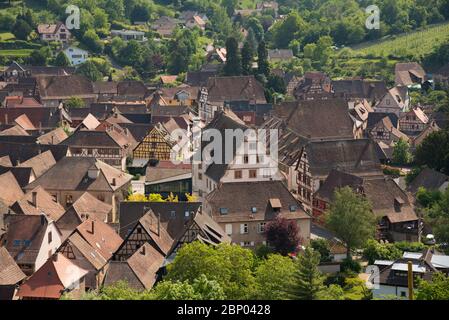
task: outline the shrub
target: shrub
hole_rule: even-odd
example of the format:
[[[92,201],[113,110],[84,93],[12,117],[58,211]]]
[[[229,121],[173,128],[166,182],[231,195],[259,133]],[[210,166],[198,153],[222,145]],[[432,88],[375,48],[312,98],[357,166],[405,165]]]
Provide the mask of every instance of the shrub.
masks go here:
[[[361,272],[362,269],[360,263],[352,259],[344,259],[340,266],[341,273],[342,272],[348,273],[352,272],[357,274]]]

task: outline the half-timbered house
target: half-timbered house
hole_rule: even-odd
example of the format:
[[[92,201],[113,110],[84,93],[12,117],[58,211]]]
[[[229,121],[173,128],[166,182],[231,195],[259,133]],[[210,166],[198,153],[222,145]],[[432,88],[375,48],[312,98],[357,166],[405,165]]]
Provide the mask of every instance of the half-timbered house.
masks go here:
[[[422,132],[427,126],[429,119],[425,113],[423,112],[421,108],[417,107],[401,114],[399,118],[399,129],[406,134],[415,136]]]
[[[166,257],[169,253],[174,241],[165,229],[161,225],[160,216],[156,216],[149,207],[149,210],[145,215],[140,218],[138,222],[127,236],[114,255],[114,260],[125,261],[137,251],[140,247],[146,243],[150,244]]]
[[[136,147],[133,151],[133,158],[153,159],[162,160],[171,160],[173,155],[172,149],[176,144],[176,142],[171,136],[167,129],[160,123],[159,123],[154,126],[143,140]]]

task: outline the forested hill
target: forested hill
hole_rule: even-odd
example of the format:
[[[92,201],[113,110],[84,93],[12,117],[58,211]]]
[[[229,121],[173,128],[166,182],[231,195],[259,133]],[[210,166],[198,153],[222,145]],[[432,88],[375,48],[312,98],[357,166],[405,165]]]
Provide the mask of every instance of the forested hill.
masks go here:
[[[267,49],[291,49],[295,57],[289,64],[278,63],[280,68],[301,73],[308,70],[317,69],[339,76],[361,74],[377,77],[383,70],[363,70],[367,64],[381,62],[388,65],[389,61],[381,61],[383,55],[388,59],[422,59],[407,53],[398,55],[387,52],[370,56],[377,60],[365,61],[366,56],[345,52],[343,61],[334,55],[336,49],[417,30],[425,30],[430,25],[447,22],[449,18],[449,0],[281,0],[275,1],[247,0],[102,0],[28,0],[18,1],[11,0],[0,2],[0,65],[6,65],[14,60],[34,64],[55,64],[54,59],[58,51],[39,41],[36,31],[39,23],[53,23],[67,20],[66,7],[72,4],[80,8],[80,29],[72,31],[75,38],[75,45],[87,50],[97,58],[118,67],[126,67],[126,77],[154,77],[161,73],[178,74],[198,68],[203,64],[207,46],[224,47],[227,39],[234,38],[239,43],[248,42],[249,52],[255,60],[256,49],[262,40]],[[185,12],[196,12],[204,20],[205,28],[193,28],[177,27],[168,37],[157,30],[157,26],[162,20],[185,22]],[[146,42],[125,42],[111,36],[111,29],[139,30],[145,32]],[[380,8],[380,29],[367,30],[365,23],[368,15],[364,9],[373,4]],[[440,40],[449,36],[443,32]]]

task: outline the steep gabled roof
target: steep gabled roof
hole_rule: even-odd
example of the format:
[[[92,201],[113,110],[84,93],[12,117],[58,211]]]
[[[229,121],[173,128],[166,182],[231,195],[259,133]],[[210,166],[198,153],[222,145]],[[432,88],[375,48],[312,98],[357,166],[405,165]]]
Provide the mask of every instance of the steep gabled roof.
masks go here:
[[[42,135],[37,138],[37,143],[42,144],[50,144],[54,145],[59,144],[63,141],[68,137],[67,133],[60,127],[57,128],[46,133]]]
[[[88,271],[79,267],[69,259],[65,257],[60,253],[56,253],[52,258],[48,259],[46,263],[21,285],[18,292],[18,297],[28,297],[41,298],[59,299],[65,289],[73,289],[73,286],[88,273]]]
[[[237,101],[246,100],[252,101],[256,103],[266,103],[266,101],[263,86],[252,76],[232,76],[230,77],[215,77],[209,78],[207,83],[208,93],[208,100],[212,102],[219,102],[237,100]]]
[[[14,285],[22,281],[26,276],[18,266],[5,247],[0,247],[0,286],[9,286]]]
[[[49,150],[48,150],[33,157],[19,164],[18,167],[28,167],[32,168],[37,177],[39,177],[46,172],[57,163],[51,151]]]
[[[262,220],[272,220],[276,215],[275,211],[270,204],[270,200],[281,205],[280,211],[280,215],[288,219],[309,219],[310,217],[300,207],[298,202],[281,181],[260,181],[258,182],[229,182],[220,184],[216,189],[206,196],[206,201],[212,210],[212,215],[215,220],[220,223],[243,221]],[[255,214],[251,209],[255,207],[257,211]],[[222,209],[226,209],[226,214],[221,213]]]
[[[139,224],[144,228],[147,233],[155,243],[159,251],[166,256],[169,252],[173,245],[174,239],[170,237],[170,236],[163,226],[161,225],[160,221],[156,215],[150,210],[143,216],[139,220]]]
[[[99,250],[102,256],[107,260],[109,260],[123,242],[122,238],[116,233],[114,229],[105,223],[100,221],[89,218],[82,223],[76,228],[76,232],[80,234],[91,246]]]
[[[36,215],[45,214],[51,219],[55,221],[61,217],[65,210],[60,204],[54,201],[52,196],[48,193],[40,186],[38,186],[32,190],[28,191],[22,198],[14,203],[11,207],[16,214]],[[33,202],[35,198],[35,204]]]
[[[7,205],[10,206],[16,201],[22,198],[24,194],[21,188],[12,172],[9,171],[0,175],[0,200]]]
[[[6,234],[6,243],[5,247],[18,264],[35,264],[40,249],[44,240],[49,222],[45,215],[29,215],[13,214],[8,216],[8,230]]]
[[[333,169],[340,169],[349,172],[357,172],[361,174],[381,174],[379,162],[374,144],[370,139],[350,139],[348,140],[310,141],[305,147],[311,173],[319,176],[328,174]]]
[[[442,173],[429,168],[424,168],[412,181],[408,187],[408,190],[412,192],[412,193],[416,193],[420,187],[424,187],[427,190],[438,190],[444,183],[449,181],[449,176]]]
[[[37,76],[37,84],[39,91],[39,93],[42,99],[56,99],[60,98],[81,97],[95,97],[92,84],[87,78],[79,75],[68,75],[66,76]]]
[[[47,190],[58,190],[97,191],[112,191],[118,189],[131,180],[132,176],[103,162],[92,157],[65,157],[59,161],[45,173],[30,184],[24,188],[28,190],[32,189],[39,185],[43,187]],[[89,169],[98,172],[96,178],[89,178],[88,173]],[[63,179],[60,177],[66,177]]]

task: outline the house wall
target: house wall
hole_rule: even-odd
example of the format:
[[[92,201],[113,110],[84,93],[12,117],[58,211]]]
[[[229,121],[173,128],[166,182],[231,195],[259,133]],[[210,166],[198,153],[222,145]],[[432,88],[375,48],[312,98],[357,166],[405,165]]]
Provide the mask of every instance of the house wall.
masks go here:
[[[61,244],[62,240],[58,230],[53,222],[50,222],[47,227],[38,255],[36,259],[35,266],[35,271],[37,270],[54,254]],[[51,232],[52,241],[49,243],[49,233]]]
[[[233,243],[239,244],[243,247],[247,247],[251,249],[255,249],[258,246],[266,243],[266,239],[263,231],[262,224],[266,224],[268,221],[259,220],[257,221],[241,221],[225,223],[218,223],[223,229],[231,238]],[[302,240],[302,244],[307,244],[310,240],[310,219],[299,219],[296,221],[299,228],[299,235]],[[247,229],[249,231],[247,233],[243,233],[242,231]],[[247,225],[247,228],[244,228],[244,225]]]
[[[112,216],[108,218],[108,222],[116,222],[117,220],[116,213],[118,209],[118,202],[125,200],[125,196],[128,192],[128,187],[132,184],[129,182],[113,192],[103,191],[99,191],[89,190],[88,192],[95,197],[100,200],[106,203],[113,205]],[[81,195],[85,193],[85,190],[80,191],[72,190],[56,190],[46,189],[49,194],[56,198],[57,202],[61,204],[66,209],[71,206],[71,203],[67,203],[68,196],[72,196],[72,203],[82,196]]]
[[[380,284],[380,285],[379,289],[374,289],[372,290],[374,299],[375,298],[382,298],[389,295],[393,295],[398,297],[407,298],[408,298],[408,288],[402,287],[392,286]]]
[[[70,47],[64,50],[64,54],[66,55],[69,60],[71,64],[75,66],[83,63],[87,61],[88,57],[89,56],[87,51],[81,50],[77,48],[74,48]]]

